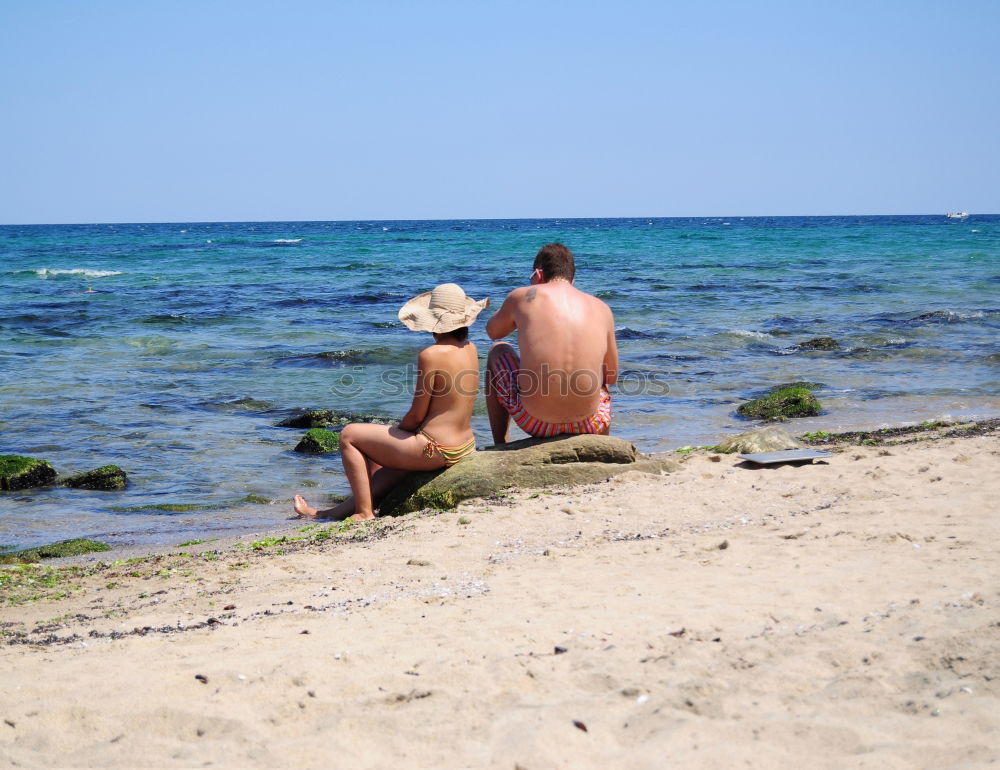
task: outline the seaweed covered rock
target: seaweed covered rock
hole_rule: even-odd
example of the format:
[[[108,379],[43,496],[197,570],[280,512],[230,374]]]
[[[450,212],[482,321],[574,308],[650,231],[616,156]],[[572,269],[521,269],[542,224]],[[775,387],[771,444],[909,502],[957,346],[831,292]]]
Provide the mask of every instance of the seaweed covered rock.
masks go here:
[[[794,382],[783,383],[769,388],[764,391],[762,395],[768,395],[777,391],[792,388],[804,388],[811,391],[825,387],[823,383],[808,381],[792,381]]]
[[[368,423],[392,425],[399,421],[395,418],[381,414],[334,410],[310,410],[301,414],[290,417],[277,423],[277,427],[307,428],[325,428],[345,425],[351,423]]]
[[[29,457],[16,455],[0,455],[0,490],[11,491],[31,488],[41,486],[52,482],[58,474],[47,461]]]
[[[803,350],[836,350],[840,348],[839,343],[834,339],[830,337],[818,337],[799,343],[797,347]]]
[[[790,449],[803,448],[803,444],[781,428],[773,425],[747,432],[728,438],[718,445],[718,451],[725,453],[735,453],[750,454],[754,453],[778,451]]]
[[[769,420],[778,420],[788,418],[812,416],[821,413],[821,406],[819,402],[808,388],[800,387],[776,389],[764,397],[752,400],[742,404],[736,410],[739,415],[750,419]]]
[[[614,437],[591,435],[577,435],[543,439],[526,439],[477,452],[450,468],[411,474],[383,501],[379,509],[382,514],[404,513],[427,508],[450,509],[467,499],[493,496],[508,488],[527,489],[598,482],[626,471],[638,471],[655,474],[674,471],[681,467],[674,461],[641,455],[629,442]]]
[[[45,559],[79,555],[87,553],[112,550],[110,546],[102,542],[84,538],[75,538],[54,543],[11,552],[0,555],[0,563],[33,563]]]
[[[118,465],[106,465],[96,469],[75,475],[60,481],[65,486],[92,490],[113,491],[125,490],[127,484],[127,475]]]
[[[322,428],[313,428],[308,431],[299,442],[294,449],[295,452],[317,454],[322,453],[335,452],[339,450],[340,438],[339,434]]]

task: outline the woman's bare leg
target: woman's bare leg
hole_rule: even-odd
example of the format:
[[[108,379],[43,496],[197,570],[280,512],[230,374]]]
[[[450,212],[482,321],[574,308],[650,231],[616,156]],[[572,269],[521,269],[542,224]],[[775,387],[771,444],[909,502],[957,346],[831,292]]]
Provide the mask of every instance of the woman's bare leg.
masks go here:
[[[368,471],[368,460],[357,445],[350,440],[352,432],[347,429],[353,426],[346,426],[340,436],[340,450],[344,471],[353,494],[355,512],[352,518],[360,520],[374,517],[372,495],[372,481]]]
[[[424,453],[427,442],[426,438],[395,427],[367,424],[352,424],[345,427],[341,433],[341,452],[345,473],[354,493],[355,505],[354,521],[374,518],[374,490],[366,469],[368,460],[381,466],[383,470],[390,469],[401,471],[433,470],[444,466],[444,461],[437,452],[428,457]]]
[[[298,515],[319,518],[342,518],[353,514],[352,519],[361,520],[374,518],[374,507],[409,471],[438,469],[444,465],[443,459],[436,453],[429,458],[424,455],[427,439],[395,427],[365,424],[351,424],[342,429],[340,442],[342,461],[353,495],[332,508],[319,511],[309,505],[301,495],[295,495],[294,508]]]
[[[295,495],[293,500],[295,512],[301,516],[320,519],[343,519],[355,513],[354,495],[350,495],[336,505],[328,509],[318,510],[310,506],[301,495]],[[371,485],[373,504],[378,505],[391,489],[403,479],[410,471],[391,468],[385,468],[371,462],[376,469],[372,476]]]
[[[320,519],[342,519],[354,513],[354,500],[353,496],[349,496],[335,506],[327,509],[319,510],[310,506],[303,496],[296,494],[293,499],[293,505],[295,513],[301,516]]]

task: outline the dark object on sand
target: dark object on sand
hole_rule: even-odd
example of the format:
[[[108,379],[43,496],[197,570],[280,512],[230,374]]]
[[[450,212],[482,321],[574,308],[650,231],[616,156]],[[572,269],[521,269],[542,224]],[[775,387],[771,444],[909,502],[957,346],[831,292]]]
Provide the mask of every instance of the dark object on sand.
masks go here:
[[[798,417],[814,416],[821,412],[821,405],[809,389],[801,387],[795,387],[776,390],[762,398],[752,400],[740,405],[737,409],[737,413],[745,418],[769,420]]]
[[[96,469],[73,476],[61,481],[64,486],[94,490],[113,491],[126,489],[127,483],[127,475],[118,465],[106,465]]]
[[[11,491],[31,488],[41,486],[52,482],[58,474],[47,461],[29,457],[14,455],[0,455],[0,490]]]
[[[790,449],[786,450],[738,455],[743,459],[761,465],[767,465],[794,462],[802,462],[831,457],[832,453],[827,451],[810,449]]]

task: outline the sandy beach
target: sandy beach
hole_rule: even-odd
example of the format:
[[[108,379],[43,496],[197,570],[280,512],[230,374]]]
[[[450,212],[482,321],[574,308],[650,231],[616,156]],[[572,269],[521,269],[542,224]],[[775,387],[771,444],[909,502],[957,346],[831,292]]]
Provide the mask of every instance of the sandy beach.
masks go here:
[[[206,542],[129,560],[122,553],[79,558],[75,574],[44,567],[5,569],[0,652],[0,761],[4,766],[57,767],[644,768],[678,767],[973,768],[1000,762],[1000,474],[1000,435],[995,424],[972,435],[942,429],[860,444],[838,443],[829,461],[764,469],[704,451],[682,457],[682,470],[661,477],[633,472],[587,487],[524,491],[442,512],[424,512],[353,527],[290,521],[288,530],[230,543]]]

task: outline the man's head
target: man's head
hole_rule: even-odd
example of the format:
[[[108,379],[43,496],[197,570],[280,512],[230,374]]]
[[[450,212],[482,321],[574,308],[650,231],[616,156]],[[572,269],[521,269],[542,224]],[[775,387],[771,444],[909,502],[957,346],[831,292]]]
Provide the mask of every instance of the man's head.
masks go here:
[[[540,271],[541,277],[544,281],[549,281],[555,278],[563,278],[571,282],[574,280],[575,272],[574,258],[572,252],[561,243],[549,243],[542,247],[534,259],[533,270]]]

